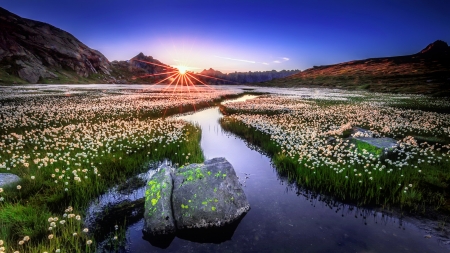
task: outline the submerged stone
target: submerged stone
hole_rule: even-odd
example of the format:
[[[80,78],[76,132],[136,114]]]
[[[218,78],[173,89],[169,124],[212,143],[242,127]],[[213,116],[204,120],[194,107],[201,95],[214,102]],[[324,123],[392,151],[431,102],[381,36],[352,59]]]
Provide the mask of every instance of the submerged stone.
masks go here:
[[[173,182],[171,172],[172,168],[168,166],[162,166],[157,173],[154,174],[149,180],[146,187],[145,196],[144,226],[143,232],[150,235],[162,235],[175,233],[176,229],[171,206],[171,201],[173,186]]]
[[[206,161],[202,164],[192,164],[178,169],[173,173],[174,183],[174,187],[172,200],[173,204],[173,212],[176,223],[177,229],[219,227],[233,222],[238,219],[251,208],[247,200],[244,192],[239,182],[233,167],[225,158],[215,158]]]
[[[21,179],[17,175],[9,173],[0,173],[0,187],[3,187],[14,183],[18,183]]]

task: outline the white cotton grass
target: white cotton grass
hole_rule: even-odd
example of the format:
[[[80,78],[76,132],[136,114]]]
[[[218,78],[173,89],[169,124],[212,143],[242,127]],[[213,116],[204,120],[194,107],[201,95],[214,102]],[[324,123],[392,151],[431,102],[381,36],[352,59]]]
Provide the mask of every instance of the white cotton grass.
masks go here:
[[[424,161],[428,164],[437,166],[448,160],[450,145],[444,145],[425,143],[418,144],[417,140],[412,136],[408,135],[397,142],[398,146],[392,156],[382,157],[368,150],[359,148],[353,143],[339,137],[354,126],[370,126],[370,132],[358,132],[356,136],[364,137],[375,136],[382,137],[386,136],[395,138],[410,133],[417,133],[422,135],[445,136],[450,137],[450,115],[416,110],[405,110],[390,106],[393,102],[387,94],[375,95],[366,96],[366,100],[361,102],[339,101],[332,99],[308,99],[290,96],[268,95],[242,102],[224,104],[224,109],[233,114],[222,119],[223,125],[243,124],[268,135],[270,139],[281,151],[275,155],[280,159],[286,158],[302,166],[295,169],[304,177],[297,177],[301,183],[319,187],[319,181],[325,179],[321,172],[314,180],[306,180],[309,170],[314,175],[318,169],[334,171],[334,176],[326,177],[337,185],[342,184],[341,180],[362,184],[368,189],[372,189],[369,195],[374,196],[392,188],[392,179],[398,176],[402,179],[400,186],[408,187],[407,192],[412,191],[410,185],[414,185],[421,179],[417,175],[427,168],[421,165]],[[450,107],[449,101],[438,100],[435,105]],[[330,144],[327,140],[329,136],[337,137],[335,142]],[[389,150],[376,151],[387,155]],[[414,97],[412,101],[420,101],[421,97]],[[397,201],[407,201],[399,196]],[[407,197],[415,197],[420,196],[412,194]],[[361,186],[355,186],[354,192]],[[365,196],[361,195],[364,201]]]
[[[236,94],[235,91],[205,89],[185,90],[178,92],[142,91],[117,90],[111,94],[95,91],[73,96],[43,96],[26,94],[18,89],[12,88],[10,93],[1,97],[10,99],[0,107],[0,153],[0,172],[24,173],[23,182],[15,186],[15,190],[0,188],[0,202],[29,197],[30,192],[47,189],[50,184],[53,192],[64,194],[65,198],[76,195],[86,199],[91,198],[98,187],[105,185],[101,171],[111,167],[111,161],[119,166],[126,165],[130,156],[143,154],[148,157],[159,157],[165,155],[169,147],[177,150],[188,147],[184,143],[194,141],[186,133],[189,128],[199,133],[195,126],[174,118],[156,118],[164,115],[166,111],[174,110],[170,113],[178,113],[180,107],[186,108],[196,104],[212,104],[222,97]],[[53,243],[70,238],[82,238],[86,244],[95,243],[80,225],[82,221],[81,215],[74,213],[71,206],[62,216],[52,215],[43,229],[47,230],[47,240]],[[181,164],[198,154],[190,154],[179,158]],[[21,245],[26,245],[26,240],[20,240]]]

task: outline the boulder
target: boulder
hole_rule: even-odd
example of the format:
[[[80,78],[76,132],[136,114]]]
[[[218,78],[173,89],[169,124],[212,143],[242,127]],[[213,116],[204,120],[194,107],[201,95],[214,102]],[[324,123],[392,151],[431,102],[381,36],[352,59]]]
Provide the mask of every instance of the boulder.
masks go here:
[[[148,235],[159,235],[172,234],[176,231],[175,223],[173,218],[171,198],[172,198],[173,182],[171,172],[172,168],[164,164],[149,180],[146,187],[145,196],[144,225],[143,232]]]
[[[206,161],[202,164],[192,164],[175,169],[167,166],[160,167],[162,168],[150,178],[147,185],[145,197],[145,209],[144,218],[145,222],[143,230],[144,235],[169,235],[179,231],[185,232],[189,229],[220,228],[238,221],[250,208],[248,201],[231,164],[224,158],[215,158]]]
[[[174,181],[174,187],[172,200],[174,217],[176,221],[177,229],[219,227],[231,223],[236,220],[249,210],[250,206],[243,190],[239,183],[238,179],[232,166],[225,158],[215,158],[207,161],[202,164],[193,164],[176,170],[173,175]]]
[[[21,180],[17,175],[9,173],[0,173],[0,187],[4,187],[4,186],[12,184],[17,183]]]

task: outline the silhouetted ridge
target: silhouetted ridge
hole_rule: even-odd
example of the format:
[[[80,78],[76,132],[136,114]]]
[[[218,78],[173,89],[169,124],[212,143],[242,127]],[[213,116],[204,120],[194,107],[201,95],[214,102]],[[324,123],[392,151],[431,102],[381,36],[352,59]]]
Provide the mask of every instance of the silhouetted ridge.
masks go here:
[[[450,52],[449,47],[447,43],[441,40],[438,40],[430,44],[424,49],[419,52],[421,53],[434,54],[445,53]]]

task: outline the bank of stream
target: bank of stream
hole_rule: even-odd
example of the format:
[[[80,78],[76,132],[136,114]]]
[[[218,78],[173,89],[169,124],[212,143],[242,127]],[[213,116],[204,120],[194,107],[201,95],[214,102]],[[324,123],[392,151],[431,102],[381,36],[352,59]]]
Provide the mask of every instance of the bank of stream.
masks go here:
[[[363,209],[337,202],[299,190],[272,166],[271,159],[235,135],[223,131],[218,121],[222,116],[217,106],[187,115],[177,117],[199,125],[202,129],[201,145],[205,158],[224,157],[233,165],[252,208],[243,218],[232,233],[231,239],[218,243],[200,243],[176,237],[166,249],[154,246],[143,238],[142,229],[144,221],[139,211],[133,211],[134,218],[128,221],[125,234],[126,243],[123,250],[127,252],[316,252],[448,252],[448,244],[420,227],[414,222],[409,222],[399,218],[371,210]],[[142,188],[118,195],[101,196],[103,203],[120,198],[134,200],[138,200],[143,192]],[[246,95],[238,100],[248,99],[255,96]],[[144,174],[139,177],[144,179],[151,174]],[[95,213],[95,208],[91,206],[91,211]]]

